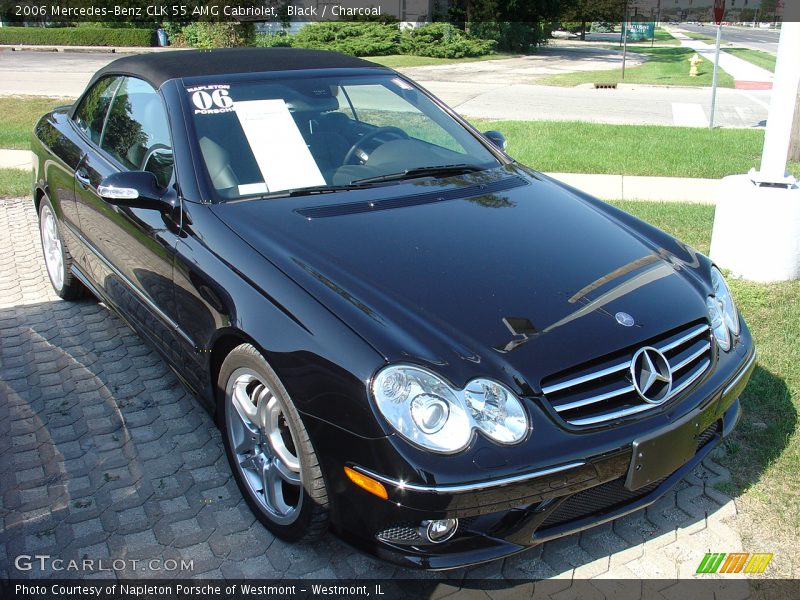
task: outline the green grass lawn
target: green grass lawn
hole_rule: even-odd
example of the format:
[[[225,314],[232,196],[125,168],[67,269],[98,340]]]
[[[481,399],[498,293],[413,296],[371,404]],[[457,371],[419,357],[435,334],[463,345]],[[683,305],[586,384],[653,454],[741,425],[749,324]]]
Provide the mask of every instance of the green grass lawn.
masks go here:
[[[673,46],[680,45],[680,41],[675,38],[667,31],[663,28],[660,27],[655,29],[655,44],[658,46]],[[634,43],[629,37],[628,42],[629,45],[635,45],[640,44],[644,46],[652,43],[651,38],[646,38]],[[620,35],[620,45],[622,41],[620,31],[617,31],[617,35]]]
[[[34,125],[42,115],[48,112],[56,106],[71,103],[72,99],[31,96],[11,96],[9,97],[0,97],[0,148],[7,149],[29,149],[32,129]]]
[[[621,68],[612,70],[598,71],[581,71],[550,76],[536,80],[537,84],[564,86],[570,87],[588,83],[631,83],[655,85],[694,86],[712,86],[713,64],[705,58],[699,67],[699,76],[689,77],[690,64],[689,60],[695,51],[685,48],[658,47],[650,48],[640,46],[629,51],[629,54],[638,54],[644,56],[647,60],[643,65],[627,68],[623,80]],[[730,75],[720,70],[717,83],[721,87],[734,87],[734,80]],[[613,50],[620,50],[616,46]]]
[[[759,353],[757,367],[742,398],[743,416],[738,428],[726,443],[719,459],[732,473],[732,481],[721,489],[737,498],[737,526],[749,550],[774,552],[776,556],[784,556],[782,563],[771,568],[772,577],[796,577],[797,573],[788,558],[800,535],[800,433],[797,428],[800,405],[800,281],[763,284],[728,278],[733,294],[754,338]],[[619,207],[670,232],[706,254],[709,249],[715,207],[702,205],[638,202],[613,202]]]
[[[673,37],[669,32],[662,28],[656,28],[655,33],[655,44],[664,46],[665,45],[680,45],[680,41]],[[646,42],[648,40],[643,40],[642,43]]]
[[[776,56],[767,52],[743,48],[733,48],[724,50],[727,53],[748,61],[758,66],[768,70],[774,73],[776,61]]]
[[[716,32],[712,35],[698,33],[686,31],[681,31],[682,34],[691,39],[708,43],[716,43]]]
[[[0,198],[5,197],[22,197],[31,195],[32,185],[32,176],[30,171],[15,169],[4,169],[0,168]]]
[[[508,153],[519,161],[538,170],[546,172],[586,173],[709,178],[720,178],[727,175],[744,173],[759,165],[763,146],[764,131],[752,129],[710,129],[680,127],[615,125],[580,122],[533,121],[493,121],[475,120],[474,125],[482,131],[495,129],[504,133],[508,140]],[[790,163],[790,170],[796,176],[800,176],[800,163]]]
[[[478,57],[474,57],[451,59],[406,55],[394,55],[365,57],[365,60],[377,63],[390,68],[396,68],[422,66],[481,61],[511,58],[516,55],[496,53]]]
[[[657,27],[655,33],[655,46],[679,46],[681,42],[673,37],[667,30],[661,27]],[[646,45],[652,43],[651,38],[648,38],[632,43]]]

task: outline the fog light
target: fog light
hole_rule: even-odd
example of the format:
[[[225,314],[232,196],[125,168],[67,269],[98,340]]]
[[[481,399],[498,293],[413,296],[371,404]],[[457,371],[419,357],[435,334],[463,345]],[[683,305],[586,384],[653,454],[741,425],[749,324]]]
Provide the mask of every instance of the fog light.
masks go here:
[[[433,543],[441,543],[450,539],[455,533],[458,527],[458,519],[450,518],[452,519],[442,519],[423,522],[424,532],[427,540]]]

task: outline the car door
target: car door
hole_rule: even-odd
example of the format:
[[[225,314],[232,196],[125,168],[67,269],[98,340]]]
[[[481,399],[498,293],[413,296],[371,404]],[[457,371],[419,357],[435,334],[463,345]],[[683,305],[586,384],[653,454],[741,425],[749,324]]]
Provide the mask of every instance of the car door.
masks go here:
[[[173,276],[174,251],[180,229],[179,214],[170,214],[156,210],[113,205],[99,196],[96,190],[105,177],[123,171],[152,171],[165,193],[176,193],[170,135],[165,107],[158,93],[147,83],[134,77],[121,77],[111,101],[98,139],[87,138],[87,151],[75,174],[75,193],[82,236],[90,251],[92,275],[102,291],[119,311],[138,329],[150,336],[159,348],[175,361],[180,355],[180,334],[175,323]]]

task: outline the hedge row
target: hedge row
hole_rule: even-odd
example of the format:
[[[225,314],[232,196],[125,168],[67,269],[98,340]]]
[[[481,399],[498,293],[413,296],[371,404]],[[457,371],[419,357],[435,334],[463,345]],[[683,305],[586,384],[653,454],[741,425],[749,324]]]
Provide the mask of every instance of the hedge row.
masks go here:
[[[0,27],[0,44],[15,45],[57,45],[80,46],[155,46],[155,31],[151,29],[88,27],[43,28],[37,27]]]
[[[258,34],[255,39],[256,45],[264,47],[285,46],[331,50],[357,56],[376,56],[396,54],[406,54],[442,58],[476,57],[491,53],[497,45],[495,41],[473,37],[451,25],[443,23],[433,23],[401,31],[397,24],[368,23],[321,22],[305,25],[295,36]]]

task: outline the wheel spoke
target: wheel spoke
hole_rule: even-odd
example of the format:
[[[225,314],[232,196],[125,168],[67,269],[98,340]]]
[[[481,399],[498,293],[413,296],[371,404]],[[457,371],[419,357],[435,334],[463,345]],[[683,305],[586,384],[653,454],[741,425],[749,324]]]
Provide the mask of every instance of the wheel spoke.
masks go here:
[[[284,430],[281,426],[282,410],[279,404],[276,402],[270,407],[268,425],[266,430],[270,447],[274,455],[278,458],[291,470],[299,473],[300,469],[299,459],[292,453],[286,445],[284,435],[289,434],[288,427]]]
[[[247,423],[242,420],[241,423],[242,425],[240,433],[241,435],[234,441],[235,443],[234,449],[237,455],[246,454],[252,455],[258,443],[259,438],[258,434],[250,429]]]
[[[239,463],[243,469],[254,470],[260,470],[260,466],[257,461],[254,452],[245,456],[239,457]]]
[[[289,484],[297,486],[301,486],[301,479],[299,469],[295,471],[287,466],[281,459],[276,457],[273,461],[273,466],[279,477]]]
[[[247,387],[250,382],[237,382],[233,390],[232,402],[243,421],[247,424],[249,428],[256,429],[256,408],[247,392]]]
[[[274,468],[274,464],[266,460],[262,467],[262,485],[266,503],[269,508],[280,515],[285,515],[293,508],[285,502],[282,487],[282,482],[277,470]]]
[[[262,431],[268,431],[269,427],[269,415],[273,407],[277,405],[277,400],[266,386],[262,386],[261,389],[257,390],[258,394],[255,401],[256,409],[255,422]]]

